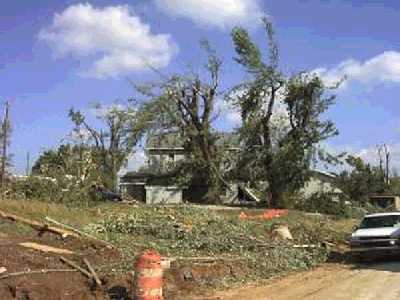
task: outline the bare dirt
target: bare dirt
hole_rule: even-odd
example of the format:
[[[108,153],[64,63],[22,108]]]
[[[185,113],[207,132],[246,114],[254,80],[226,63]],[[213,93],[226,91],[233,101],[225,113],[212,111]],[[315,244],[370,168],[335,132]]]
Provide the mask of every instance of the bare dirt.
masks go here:
[[[276,280],[267,285],[258,287],[254,286],[233,290],[218,293],[206,298],[215,300],[219,299],[224,300],[241,300],[245,299],[258,300],[295,300],[299,299],[318,300],[369,300],[380,299],[391,300],[400,299],[400,262],[392,259],[385,259],[367,263],[363,263],[358,265],[330,264],[325,265],[313,271],[295,274],[279,280]]]
[[[92,265],[98,268],[105,265],[109,265],[119,261],[119,255],[117,251],[89,241],[72,239],[64,240],[54,235],[46,233],[38,237],[36,232],[20,234],[12,234],[8,233],[0,233],[0,268],[4,267],[7,271],[0,275],[24,271],[48,269],[71,269],[61,262],[59,254],[45,253],[32,249],[28,249],[19,245],[19,243],[26,242],[33,242],[50,246],[74,251],[75,255],[64,255],[69,259],[81,264],[81,262],[84,257],[88,259]],[[32,274],[8,278],[0,280],[0,299],[5,300],[11,299],[24,300],[38,300],[49,299],[53,300],[86,299],[91,300],[114,299],[130,299],[126,297],[122,298],[129,288],[129,278],[120,275],[116,281],[113,277],[102,278],[104,281],[104,287],[99,289],[94,286],[93,282],[77,272],[78,273],[62,273]]]

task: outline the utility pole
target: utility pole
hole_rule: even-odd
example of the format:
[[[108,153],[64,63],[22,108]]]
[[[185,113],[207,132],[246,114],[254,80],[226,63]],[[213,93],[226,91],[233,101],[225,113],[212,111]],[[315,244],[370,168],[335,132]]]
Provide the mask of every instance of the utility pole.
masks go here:
[[[0,181],[1,187],[3,190],[4,186],[5,176],[7,160],[7,149],[9,141],[8,142],[9,128],[9,103],[10,102],[6,101],[3,121],[2,128],[2,143],[1,164],[1,168]]]
[[[28,150],[26,158],[26,176],[29,176],[30,174],[30,153]]]

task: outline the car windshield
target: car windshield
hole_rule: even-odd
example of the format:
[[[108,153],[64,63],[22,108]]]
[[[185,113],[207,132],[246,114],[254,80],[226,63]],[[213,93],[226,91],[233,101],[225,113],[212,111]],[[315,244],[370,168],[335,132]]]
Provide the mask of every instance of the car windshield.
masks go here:
[[[368,217],[364,218],[361,223],[359,228],[362,229],[374,228],[391,227],[400,227],[400,215],[387,215],[389,216],[384,216]]]

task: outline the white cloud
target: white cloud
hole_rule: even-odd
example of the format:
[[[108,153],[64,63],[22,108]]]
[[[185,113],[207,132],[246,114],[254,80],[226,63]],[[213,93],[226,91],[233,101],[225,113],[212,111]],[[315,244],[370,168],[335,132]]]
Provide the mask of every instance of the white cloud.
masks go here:
[[[348,154],[353,156],[360,157],[364,161],[374,166],[379,166],[379,161],[378,150],[377,145],[373,145],[364,147],[358,147],[354,145],[336,145],[327,143],[323,143],[321,146],[326,150],[331,153],[336,155],[344,152]],[[400,143],[392,143],[387,145],[390,153],[390,171],[392,172],[396,170],[400,172]],[[349,166],[346,164],[340,166],[336,166],[333,171],[340,172],[345,170],[349,170]]]
[[[69,55],[76,57],[91,57],[94,61],[88,70],[83,71],[83,75],[96,78],[103,78],[116,76],[149,69],[149,67],[160,68],[167,66],[178,49],[168,34],[153,34],[149,25],[145,23],[127,6],[109,6],[102,8],[97,8],[87,3],[72,5],[59,14],[55,14],[52,25],[42,30],[39,34],[39,39],[45,41],[53,50],[57,58]]]
[[[392,51],[387,51],[363,62],[352,59],[344,61],[337,66],[330,69],[322,68],[315,69],[312,73],[317,73],[328,85],[332,85],[347,76],[347,79],[341,86],[342,89],[346,88],[353,81],[366,85],[371,85],[378,83],[400,83],[400,52]]]
[[[230,29],[230,27],[237,25],[246,25],[250,23],[254,23],[259,21],[263,13],[260,4],[260,0],[154,0],[158,7],[159,7],[171,15],[175,16],[188,18],[201,25],[212,26],[222,29]]]
[[[373,147],[371,147],[362,149],[357,152],[355,156],[358,156],[367,162],[372,164],[376,166],[379,165],[379,158],[377,146]],[[395,143],[387,146],[390,154],[390,163],[391,169],[395,169],[400,170],[400,145],[399,143]]]

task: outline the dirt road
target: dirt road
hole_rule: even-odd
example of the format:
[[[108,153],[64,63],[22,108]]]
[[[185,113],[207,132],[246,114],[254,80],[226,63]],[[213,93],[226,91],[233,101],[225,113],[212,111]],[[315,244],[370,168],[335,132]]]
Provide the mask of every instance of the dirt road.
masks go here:
[[[261,287],[250,287],[238,290],[221,293],[217,295],[215,299],[230,300],[241,300],[245,299],[260,300],[294,300],[298,299],[317,300],[371,300],[380,299],[391,300],[400,299],[400,262],[392,261],[379,261],[381,262],[367,263],[356,266],[352,265],[345,265],[333,264],[325,266],[310,272],[298,274],[273,282],[269,285]]]

